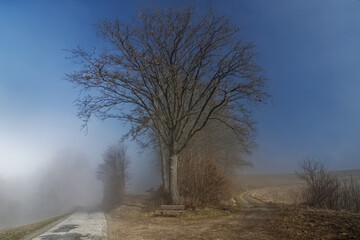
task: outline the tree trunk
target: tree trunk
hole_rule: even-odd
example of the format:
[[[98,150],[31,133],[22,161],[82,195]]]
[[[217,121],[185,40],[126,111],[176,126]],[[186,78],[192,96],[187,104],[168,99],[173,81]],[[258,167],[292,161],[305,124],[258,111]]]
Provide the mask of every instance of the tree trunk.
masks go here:
[[[159,143],[161,159],[161,169],[163,186],[164,192],[167,197],[169,194],[169,176],[168,163],[166,157],[164,145],[161,139],[159,139]]]
[[[180,204],[181,204],[180,195],[179,197],[177,180],[178,160],[178,154],[171,154],[169,164],[170,162],[170,167],[169,165],[170,171],[169,170],[170,176],[170,204],[175,204],[173,205]]]

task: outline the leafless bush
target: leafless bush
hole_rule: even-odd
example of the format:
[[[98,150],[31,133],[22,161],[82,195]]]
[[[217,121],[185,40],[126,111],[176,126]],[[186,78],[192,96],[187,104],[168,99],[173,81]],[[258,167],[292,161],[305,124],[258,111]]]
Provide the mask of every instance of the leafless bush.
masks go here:
[[[331,174],[325,171],[325,167],[323,163],[314,160],[309,157],[302,162],[301,162],[299,167],[300,171],[296,173],[300,176],[299,177],[306,181],[306,186],[302,190],[302,195],[304,202],[310,206],[324,208],[334,208],[334,200],[339,187],[339,184],[337,178]]]
[[[356,212],[360,212],[360,184],[352,177],[346,177],[340,178],[331,173],[326,171],[324,164],[309,157],[307,157],[300,163],[299,170],[297,173],[299,177],[306,181],[306,185],[301,189],[300,196],[302,202],[312,207],[335,209],[342,209]]]
[[[213,160],[209,156],[194,160],[181,159],[179,169],[180,191],[184,205],[195,207],[210,206],[218,206],[223,200],[227,200],[231,198],[232,190],[229,179],[221,173]]]

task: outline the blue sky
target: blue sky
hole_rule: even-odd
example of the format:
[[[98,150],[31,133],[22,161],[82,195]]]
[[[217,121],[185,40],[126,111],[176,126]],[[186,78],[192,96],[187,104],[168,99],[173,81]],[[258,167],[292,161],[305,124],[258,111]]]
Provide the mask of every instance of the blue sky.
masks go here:
[[[309,155],[327,163],[330,168],[337,169],[360,168],[359,145],[357,138],[360,132],[359,124],[360,116],[360,96],[358,92],[360,85],[360,49],[358,45],[360,41],[360,2],[343,0],[322,1],[237,1],[238,5],[229,12],[243,28],[244,36],[256,42],[259,55],[259,62],[265,69],[270,80],[270,86],[274,104],[267,106],[260,112],[255,115],[259,123],[258,150],[254,152],[252,158],[257,170],[285,171],[295,168],[297,164],[304,156]],[[240,14],[236,14],[236,9],[243,9]]]
[[[360,0],[214,0],[210,1],[195,1],[200,9],[211,5],[217,13],[230,15],[236,24],[242,28],[241,34],[244,39],[256,43],[259,63],[265,70],[273,103],[263,107],[253,115],[258,123],[257,148],[249,158],[254,164],[253,172],[292,172],[303,157],[310,155],[327,163],[331,169],[343,169],[360,168],[360,146],[358,138],[360,134],[360,36]],[[80,131],[81,122],[76,116],[76,110],[72,103],[78,92],[64,78],[65,74],[77,68],[67,57],[65,50],[79,45],[86,48],[101,45],[101,41],[96,37],[94,25],[98,20],[118,18],[129,22],[137,8],[151,1],[75,1],[71,0],[53,1],[19,1],[1,0],[0,5],[0,176],[26,174],[36,169],[62,149],[71,148],[84,152],[95,165],[101,158],[102,153],[108,144],[115,143],[125,131],[123,126],[115,121],[92,120],[87,135]],[[152,160],[144,162],[135,145],[131,144],[129,150],[134,160],[133,169],[143,169],[140,175],[146,175],[147,168],[151,168]],[[154,1],[161,6],[169,4],[181,5],[182,1]]]

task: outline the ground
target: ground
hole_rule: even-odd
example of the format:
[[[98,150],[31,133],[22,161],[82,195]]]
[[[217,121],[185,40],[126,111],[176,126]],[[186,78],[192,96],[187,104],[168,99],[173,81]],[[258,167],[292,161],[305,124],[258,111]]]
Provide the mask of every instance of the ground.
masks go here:
[[[26,225],[22,226],[13,227],[0,230],[0,239],[3,240],[7,240],[32,239],[32,236],[36,236],[43,232],[47,230],[51,227],[56,225],[57,223],[61,221],[66,217],[69,215],[62,215],[64,216],[60,216],[43,221]]]
[[[330,239],[337,240],[344,240],[351,239],[355,240],[360,239],[360,214],[351,213],[342,211],[324,210],[313,209],[297,205],[278,205],[273,217],[273,221],[268,226],[268,230],[275,232],[279,239],[291,239],[295,240],[310,239],[326,240]]]
[[[249,176],[249,178],[242,177],[241,181],[244,183],[241,188],[242,193],[237,195],[241,208],[187,210],[182,216],[174,217],[165,217],[157,216],[146,208],[144,197],[129,199],[128,203],[133,204],[123,205],[118,207],[106,215],[108,230],[109,240],[122,239],[261,239],[274,239],[278,240],[299,239],[360,239],[360,214],[337,211],[317,210],[294,204],[296,196],[296,191],[302,184],[293,173],[286,176]]]
[[[133,197],[127,200],[132,205],[122,205],[112,211],[106,215],[108,226],[110,240],[121,239],[276,239],[267,230],[267,226],[271,221],[274,209],[273,205],[264,202],[254,198],[252,190],[242,193],[236,200],[239,204],[236,206],[223,209],[214,209],[210,208],[206,209],[190,210],[185,211],[182,215],[175,217],[165,217],[157,216],[155,211],[149,212],[146,207],[146,198]]]
[[[100,213],[95,216],[90,213],[76,213],[36,239],[55,239],[105,239],[106,232],[109,240],[118,239],[259,239],[294,240],[307,239],[360,239],[360,214],[338,211],[312,209],[295,203],[294,198],[296,190],[302,184],[291,175],[287,177],[271,178],[267,176],[263,178],[251,176],[252,181],[240,180],[244,183],[240,194],[236,194],[232,207],[199,209],[188,209],[181,215],[174,217],[168,217],[158,216],[155,211],[146,204],[148,196],[128,196],[124,205],[119,206],[105,215],[107,224],[107,233],[104,215]],[[50,221],[0,231],[0,239],[13,240],[18,239],[35,229],[39,229]],[[94,230],[101,233],[99,236],[90,232]],[[28,235],[27,240],[39,235]],[[65,234],[62,238],[59,234]]]
[[[273,239],[268,234],[265,227],[271,217],[272,207],[266,203],[256,204],[255,199],[247,195],[243,197],[249,200],[243,206],[243,210],[237,209],[212,209],[190,210],[184,212],[183,215],[176,217],[166,217],[156,216],[155,212],[147,212],[147,209],[140,204],[129,206],[120,206],[106,216],[108,224],[109,234],[109,240],[118,239]]]

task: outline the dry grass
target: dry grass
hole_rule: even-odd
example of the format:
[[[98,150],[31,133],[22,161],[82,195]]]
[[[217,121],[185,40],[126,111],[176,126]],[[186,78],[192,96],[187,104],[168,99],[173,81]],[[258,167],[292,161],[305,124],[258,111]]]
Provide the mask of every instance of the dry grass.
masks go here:
[[[344,239],[360,239],[360,214],[351,213],[342,211],[324,210],[313,209],[301,206],[287,205],[283,205],[278,207],[278,208],[272,222],[269,226],[269,231],[279,239],[292,239],[296,240],[305,239],[314,239],[325,240],[335,239],[339,240]]]
[[[304,239],[360,239],[360,214],[355,214],[341,211],[319,210],[311,209],[304,207],[292,205],[279,205],[273,211],[265,213],[257,212],[239,212],[234,214],[230,211],[217,209],[187,210],[183,216],[175,217],[156,217],[152,214],[142,210],[137,207],[130,207],[122,206],[107,215],[109,230],[109,239],[217,239],[274,239],[283,240],[293,239],[297,240]]]
[[[149,213],[137,207],[126,207],[122,206],[114,210],[106,216],[108,224],[109,240],[122,239],[269,239],[267,238],[258,238],[252,236],[258,236],[258,231],[254,231],[257,227],[262,226],[266,223],[265,219],[261,219],[253,218],[244,220],[243,212],[235,213],[229,210],[217,209],[210,209],[186,210],[181,216],[173,217],[166,217],[156,216],[152,213]]]
[[[173,217],[161,217],[157,216],[145,206],[141,207],[141,203],[137,203],[130,206],[120,206],[105,216],[108,222],[109,234],[109,240],[116,239],[268,239],[286,240],[291,239],[360,239],[360,214],[356,214],[342,211],[316,210],[297,205],[281,204],[270,204],[272,211],[265,211],[260,208],[249,209],[245,208],[240,210],[242,204],[235,205],[235,210],[231,209],[214,209],[208,208],[192,210],[186,210],[181,216]],[[134,202],[136,197],[134,196],[131,201]]]
[[[131,200],[137,204],[119,206],[111,211],[106,217],[108,223],[109,239],[190,239],[231,239],[239,236],[239,231],[242,230],[240,213],[241,204],[236,204],[236,199],[233,205],[226,208],[217,209],[213,208],[191,209],[185,210],[181,215],[170,217],[164,217],[156,215],[154,211],[149,211],[147,207],[140,203],[147,200],[143,198],[139,198],[140,202],[136,202],[134,195]]]
[[[8,228],[0,230],[0,239],[3,240],[17,240],[21,239],[37,230],[38,230],[50,224],[63,218],[68,215],[64,215],[53,218],[47,220],[31,224],[20,226]]]

